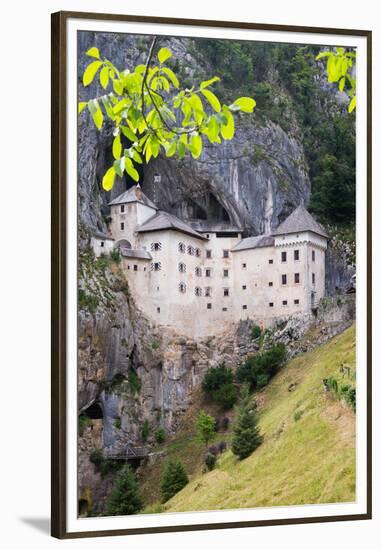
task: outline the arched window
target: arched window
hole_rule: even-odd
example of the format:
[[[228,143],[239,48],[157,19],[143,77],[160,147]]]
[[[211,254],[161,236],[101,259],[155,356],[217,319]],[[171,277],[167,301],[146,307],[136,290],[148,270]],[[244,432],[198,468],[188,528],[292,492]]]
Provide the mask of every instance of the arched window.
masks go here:
[[[199,287],[195,287],[195,295],[199,297],[200,296],[202,296],[202,289]]]
[[[185,273],[186,271],[186,264],[185,264],[181,262],[178,265],[178,269],[180,273]]]
[[[195,254],[195,250],[193,246],[189,245],[188,244],[187,251],[189,255],[193,255]]]
[[[186,248],[184,243],[180,242],[179,242],[178,246],[179,252],[184,253],[186,252]]]
[[[158,251],[162,249],[162,243],[160,242],[153,242],[155,243],[151,243],[151,251]]]
[[[161,270],[161,262],[154,262],[156,263],[151,263],[151,271],[157,271]]]
[[[186,287],[185,283],[181,282],[180,282],[179,286],[179,290],[181,293],[185,293],[186,291]]]
[[[211,287],[206,287],[205,290],[205,296],[207,297],[211,297]]]
[[[200,248],[195,248],[195,256],[197,257],[201,257],[201,252]]]
[[[197,277],[201,277],[202,275],[202,271],[201,267],[196,267],[195,270],[195,274]]]

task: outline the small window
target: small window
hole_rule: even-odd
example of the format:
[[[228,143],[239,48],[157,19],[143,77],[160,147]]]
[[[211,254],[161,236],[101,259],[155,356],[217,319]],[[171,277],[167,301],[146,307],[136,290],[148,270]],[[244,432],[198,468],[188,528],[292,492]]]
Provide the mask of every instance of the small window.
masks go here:
[[[161,262],[156,262],[151,264],[151,271],[157,271],[161,270]]]
[[[294,261],[299,261],[300,257],[299,259],[299,250],[294,250]]]
[[[273,259],[269,259],[268,263],[271,264],[273,264]]]
[[[133,269],[135,270],[133,271],[138,271],[138,265],[134,264]]]
[[[196,267],[195,270],[195,274],[197,277],[201,277],[202,275],[202,271],[201,267]]]
[[[210,250],[206,250],[206,258],[209,259],[212,257],[212,251]]]
[[[128,270],[130,269],[130,265],[127,266]]]
[[[188,244],[187,251],[189,255],[193,255],[195,254],[195,250],[193,246],[189,245]]]
[[[180,292],[183,293],[187,292],[186,291],[186,287],[185,283],[182,282],[178,285],[180,286],[178,287]]]
[[[282,303],[283,306],[287,306],[287,300],[283,300]]]
[[[196,257],[200,257],[201,255],[201,250],[199,248],[195,248],[195,255]]]
[[[229,296],[229,288],[224,288],[223,293],[224,296]]]
[[[295,305],[299,305],[299,299],[295,299],[294,302]]]
[[[242,308],[243,310],[247,310],[247,305],[243,305]]]
[[[242,268],[245,269],[246,269],[247,265],[246,263],[242,263]]]
[[[312,273],[312,284],[315,284],[316,280],[315,273]]]
[[[284,251],[282,252],[281,253],[281,259],[282,263],[287,262],[287,253],[288,252]]]
[[[160,314],[160,307],[157,307],[156,309],[158,314]]]
[[[268,284],[269,287],[272,287],[273,286],[273,282],[270,281]]]
[[[205,290],[205,296],[207,297],[211,297],[211,287],[206,287]]]
[[[246,290],[247,289],[247,285],[242,285],[242,290]]]
[[[282,274],[282,285],[286,285],[287,283],[287,276],[286,274]]]
[[[210,234],[208,234],[206,236],[208,240],[210,238]]]
[[[103,247],[104,247],[104,241],[101,241],[100,246]]]
[[[208,267],[205,271],[205,276],[207,277],[211,277],[211,269],[209,268]]]
[[[229,258],[229,250],[223,250],[223,258]]]
[[[162,249],[162,245],[161,242],[154,242],[156,243],[151,243],[151,251],[158,251]]]
[[[123,213],[125,212],[125,205],[121,205],[120,211]]]
[[[146,267],[144,267],[143,271],[146,271]]]
[[[229,275],[229,271],[228,269],[224,269],[223,272],[223,277],[228,277]]]
[[[179,252],[184,253],[185,253],[186,249],[185,244],[181,242],[178,244],[178,248]]]
[[[269,307],[274,307],[274,303],[272,302],[270,302],[269,305]]]
[[[125,226],[124,222],[121,222],[120,226],[121,230],[124,230],[124,224]]]
[[[226,306],[225,308],[224,306],[222,309],[223,312],[226,312],[227,310]]]
[[[160,289],[159,285],[158,287],[157,285],[157,291],[161,290]]]
[[[211,303],[207,303],[207,309],[212,309],[212,304]]]
[[[312,250],[312,261],[315,262],[315,250]]]
[[[202,289],[199,287],[195,287],[195,295],[199,297],[202,296]]]
[[[181,262],[178,264],[178,268],[179,272],[184,273],[186,272],[186,264],[185,264]]]
[[[294,276],[294,282],[296,283],[300,283],[300,275],[299,273],[295,273]]]

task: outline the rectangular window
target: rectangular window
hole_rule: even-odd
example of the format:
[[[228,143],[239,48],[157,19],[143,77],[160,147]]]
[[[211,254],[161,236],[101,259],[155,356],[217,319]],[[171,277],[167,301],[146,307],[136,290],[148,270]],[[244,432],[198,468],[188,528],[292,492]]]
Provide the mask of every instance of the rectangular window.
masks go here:
[[[228,269],[224,269],[223,271],[223,275],[224,277],[228,277],[229,275],[229,271]]]
[[[287,283],[287,276],[286,274],[282,274],[282,285],[286,285]]]
[[[288,252],[284,251],[282,252],[281,253],[281,262],[283,263],[287,261],[287,253]]]
[[[224,296],[229,296],[229,288],[224,288],[224,292],[223,290]]]
[[[205,295],[206,297],[210,297],[211,295],[211,287],[206,287],[205,290]]]
[[[104,241],[101,241],[100,246],[103,247],[104,247]]]
[[[247,305],[243,305],[242,308],[243,310],[247,310]]]
[[[210,303],[207,304],[207,309],[212,309],[212,304]]]
[[[294,250],[294,260],[297,261],[300,259],[299,256],[299,250]]]
[[[312,250],[312,261],[315,262],[315,250]]]
[[[160,313],[160,307],[157,307],[157,313]]]
[[[205,276],[207,277],[211,277],[211,269],[207,268],[205,271]]]
[[[226,306],[225,308],[224,306],[222,309],[223,312],[226,312],[227,310]]]
[[[315,274],[316,273],[312,273],[312,284],[314,285],[316,281]]]
[[[246,290],[247,288],[247,286],[246,285],[242,285],[242,290]]]
[[[273,264],[273,259],[269,259],[269,264]]]
[[[295,273],[294,276],[294,282],[296,283],[300,283],[300,275],[299,273]]]
[[[270,302],[269,305],[269,307],[274,307],[274,303],[272,302]]]
[[[247,264],[246,263],[242,263],[242,267],[244,270],[247,266]]]
[[[121,209],[120,210],[122,213],[125,212],[125,205],[121,205]]]
[[[287,304],[287,300],[283,300],[282,303],[283,306],[286,306]]]
[[[223,250],[223,258],[229,258],[229,250]]]
[[[295,299],[294,302],[295,305],[299,305],[299,299]]]
[[[134,271],[138,271],[138,265],[135,264],[133,267]]]
[[[206,258],[209,259],[212,257],[212,251],[210,250],[206,250]]]
[[[121,230],[124,230],[124,222],[121,222],[120,226]]]
[[[274,286],[273,285],[273,282],[269,282],[268,285],[270,287]]]

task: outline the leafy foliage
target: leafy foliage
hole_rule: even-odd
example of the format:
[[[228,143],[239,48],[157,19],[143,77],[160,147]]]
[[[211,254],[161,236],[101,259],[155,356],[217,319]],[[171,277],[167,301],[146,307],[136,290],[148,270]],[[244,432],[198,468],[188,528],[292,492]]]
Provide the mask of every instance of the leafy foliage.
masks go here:
[[[238,414],[233,430],[232,446],[231,448],[233,452],[241,461],[251,455],[254,450],[262,444],[263,438],[259,430],[256,409],[256,405],[251,402],[247,392],[243,395]]]
[[[162,502],[165,502],[171,498],[183,488],[188,482],[188,478],[187,474],[183,465],[180,461],[176,460],[172,460],[168,462],[168,463],[164,471],[161,482],[160,487]]]
[[[254,325],[251,330],[251,339],[256,340],[254,339],[258,339],[261,336],[262,332],[262,330],[260,326],[258,325]]]
[[[208,395],[222,408],[226,410],[230,409],[236,403],[238,395],[238,391],[233,382],[233,375],[232,370],[226,367],[224,362],[216,367],[209,369],[202,382],[202,390]]]
[[[113,489],[106,506],[106,511],[107,515],[129,515],[137,513],[141,511],[143,507],[143,502],[139,494],[138,487],[135,477],[128,465],[125,465],[114,485]]]
[[[101,475],[102,479],[111,473],[114,473],[120,470],[123,465],[122,461],[117,461],[110,459],[104,457],[101,449],[94,449],[90,455],[90,460],[94,465]]]
[[[207,445],[213,437],[215,432],[215,419],[211,416],[204,412],[206,411],[201,410],[198,415],[196,422],[196,426],[198,434],[199,439]]]
[[[339,46],[335,51],[325,51],[318,54],[316,58],[317,60],[325,58],[327,62],[327,66],[328,82],[338,82],[338,87],[340,91],[345,91],[351,99],[348,108],[348,112],[350,113],[356,108],[356,78],[352,74],[354,62],[356,58],[356,53],[353,51],[349,51]]]
[[[208,452],[205,456],[204,463],[207,470],[210,471],[214,469],[217,461],[217,459],[216,455]]]
[[[145,443],[146,442],[149,436],[151,431],[151,427],[149,422],[146,418],[143,423],[142,430],[141,435],[142,433],[142,439]]]
[[[283,365],[287,357],[286,347],[282,344],[275,344],[270,350],[249,356],[243,364],[238,367],[236,375],[239,382],[248,383],[252,389],[259,389],[265,386],[269,381],[279,370]]]
[[[220,79],[215,77],[202,81],[199,85],[181,89],[179,80],[175,73],[166,63],[172,56],[172,52],[167,48],[162,48],[158,51],[156,65],[152,62],[156,39],[155,37],[151,44],[146,64],[141,64],[132,69],[118,70],[110,60],[102,57],[98,49],[93,47],[87,51],[87,55],[94,59],[85,69],[82,80],[84,86],[89,86],[98,74],[99,80],[106,93],[100,97],[91,99],[87,102],[80,102],[78,108],[80,113],[87,108],[98,131],[102,128],[105,115],[114,125],[112,151],[115,161],[105,174],[102,183],[105,190],[109,191],[113,186],[116,175],[121,177],[124,172],[135,181],[139,181],[138,165],[149,162],[152,157],[157,157],[161,151],[168,157],[176,155],[182,159],[188,151],[196,160],[201,154],[204,136],[211,143],[220,144],[222,140],[229,140],[233,138],[235,130],[233,112],[252,113],[256,103],[251,97],[240,97],[229,105],[222,104],[210,87]]]
[[[164,442],[166,438],[166,434],[164,429],[162,428],[160,428],[156,430],[155,435],[155,439],[158,444],[160,444]]]

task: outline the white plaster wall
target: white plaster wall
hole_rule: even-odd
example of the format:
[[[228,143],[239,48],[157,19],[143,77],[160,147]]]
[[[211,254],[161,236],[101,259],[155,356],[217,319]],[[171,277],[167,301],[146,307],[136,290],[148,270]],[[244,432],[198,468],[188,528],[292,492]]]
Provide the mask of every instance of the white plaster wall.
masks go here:
[[[92,236],[94,237],[91,237],[91,246],[94,252],[96,257],[98,257],[102,254],[107,254],[113,249],[114,245],[114,241],[110,239],[104,239],[96,237]],[[103,247],[102,245],[103,242]]]

